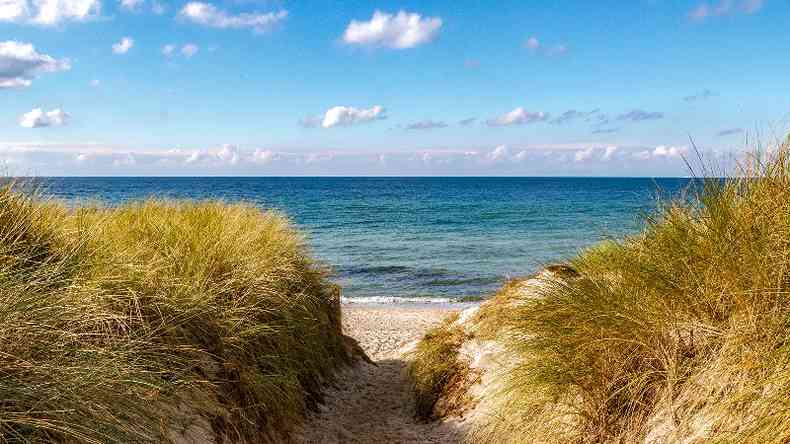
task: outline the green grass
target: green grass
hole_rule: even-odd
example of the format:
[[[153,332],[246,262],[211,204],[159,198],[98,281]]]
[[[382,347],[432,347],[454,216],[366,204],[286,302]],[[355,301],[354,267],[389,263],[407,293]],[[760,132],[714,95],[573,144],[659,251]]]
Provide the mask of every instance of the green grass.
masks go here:
[[[506,378],[504,390],[499,395],[499,415],[475,436],[485,442],[642,442],[655,427],[648,419],[660,418],[670,432],[667,443],[700,434],[694,442],[751,443],[781,443],[790,441],[790,223],[790,149],[787,145],[760,159],[755,156],[732,180],[706,180],[701,190],[692,191],[687,198],[664,204],[641,233],[618,242],[609,241],[582,253],[569,264],[575,272],[558,279],[545,279],[537,297],[525,297],[512,286],[497,298],[514,300],[503,310],[491,309],[484,331],[494,331],[519,359],[519,364]]]
[[[455,313],[427,332],[409,356],[408,372],[415,391],[416,411],[419,418],[432,419],[463,411],[468,403],[465,391],[470,379],[470,370],[468,364],[458,359],[460,346],[468,339],[462,327],[453,325],[459,315]],[[436,406],[441,397],[445,401],[441,406]]]
[[[9,185],[0,189],[0,442],[56,441],[67,442],[163,442],[178,433],[179,426],[202,417],[215,434],[233,443],[243,439],[258,441],[277,432],[286,432],[320,397],[320,386],[338,364],[349,358],[340,329],[338,290],[326,281],[323,272],[309,258],[302,239],[284,216],[245,205],[216,202],[145,201],[110,209],[92,205],[69,208]]]

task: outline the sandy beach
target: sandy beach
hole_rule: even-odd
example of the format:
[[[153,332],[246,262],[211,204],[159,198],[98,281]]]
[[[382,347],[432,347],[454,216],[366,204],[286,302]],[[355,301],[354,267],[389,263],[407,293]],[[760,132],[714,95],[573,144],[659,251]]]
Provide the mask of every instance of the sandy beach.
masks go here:
[[[447,443],[460,442],[460,430],[456,424],[449,422],[423,423],[415,418],[413,392],[403,371],[406,364],[402,356],[431,326],[435,325],[449,313],[461,309],[453,306],[394,305],[390,306],[370,306],[349,304],[343,306],[343,325],[345,334],[354,337],[372,360],[373,364],[362,362],[340,373],[332,387],[327,391],[325,402],[319,413],[310,415],[297,442],[312,443]]]

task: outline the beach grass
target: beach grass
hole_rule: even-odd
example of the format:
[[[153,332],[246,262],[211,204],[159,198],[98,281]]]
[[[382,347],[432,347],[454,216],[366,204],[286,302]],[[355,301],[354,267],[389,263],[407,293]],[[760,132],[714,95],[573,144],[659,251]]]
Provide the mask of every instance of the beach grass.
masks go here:
[[[322,270],[309,257],[302,238],[283,215],[242,204],[152,200],[108,208],[96,205],[70,207],[44,198],[24,186],[6,184],[0,191],[0,442],[168,442],[184,434],[202,433],[227,442],[260,442],[286,432],[320,397],[320,387],[336,366],[350,358],[341,333],[338,289],[328,283]]]
[[[549,442],[583,443],[660,442],[779,443],[790,441],[790,211],[790,147],[786,144],[777,149],[749,157],[727,180],[701,178],[679,199],[661,202],[658,212],[646,218],[644,231],[619,241],[607,241],[585,251],[567,264],[566,273],[537,278],[539,284],[526,293],[516,280],[483,306],[478,316],[480,336],[501,341],[518,363],[505,375],[497,394],[495,415],[474,433],[472,441],[498,443]]]
[[[638,441],[650,432],[648,418],[662,418],[677,437],[699,433],[722,442],[787,442],[790,430],[776,426],[788,423],[787,396],[790,389],[790,323],[790,279],[790,163],[786,146],[761,163],[755,156],[738,178],[705,180],[700,190],[692,190],[688,198],[666,203],[641,234],[619,242],[609,241],[585,252],[570,262],[578,277],[546,280],[538,296],[516,304],[503,331],[510,349],[525,359],[509,378],[502,406],[504,416],[518,419],[519,426],[506,433],[493,428],[489,435],[548,442],[563,436],[567,442],[601,442]]]

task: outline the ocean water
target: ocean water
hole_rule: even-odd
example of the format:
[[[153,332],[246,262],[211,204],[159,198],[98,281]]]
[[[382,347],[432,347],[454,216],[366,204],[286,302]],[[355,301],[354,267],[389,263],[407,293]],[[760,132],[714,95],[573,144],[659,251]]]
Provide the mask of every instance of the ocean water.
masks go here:
[[[152,196],[194,199],[220,198],[229,201],[247,201],[264,208],[274,208],[284,211],[306,233],[313,255],[334,269],[333,279],[343,287],[344,296],[350,301],[456,300],[464,297],[489,295],[508,278],[532,273],[545,265],[571,257],[581,249],[605,238],[619,238],[640,228],[643,215],[655,209],[657,196],[672,196],[688,185],[688,179],[595,178],[243,178],[201,178],[43,178],[43,185],[48,194],[67,200],[98,199],[111,205]]]

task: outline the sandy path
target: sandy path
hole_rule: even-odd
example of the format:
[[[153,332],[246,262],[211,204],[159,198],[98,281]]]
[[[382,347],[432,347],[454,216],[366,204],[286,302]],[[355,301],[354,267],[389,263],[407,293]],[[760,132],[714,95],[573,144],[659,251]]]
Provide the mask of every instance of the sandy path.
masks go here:
[[[311,443],[460,443],[460,432],[453,423],[423,423],[415,420],[413,395],[407,379],[403,374],[405,363],[401,358],[404,347],[421,337],[428,328],[434,325],[452,310],[446,309],[415,307],[369,307],[343,306],[343,323],[345,333],[357,339],[362,347],[377,365],[362,363],[341,373],[333,388],[329,389],[320,413],[311,415],[305,423],[303,432],[296,442]]]

